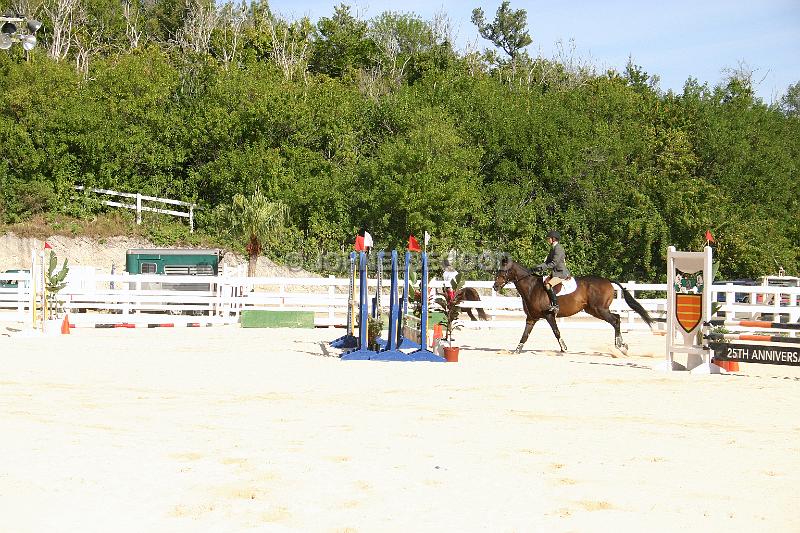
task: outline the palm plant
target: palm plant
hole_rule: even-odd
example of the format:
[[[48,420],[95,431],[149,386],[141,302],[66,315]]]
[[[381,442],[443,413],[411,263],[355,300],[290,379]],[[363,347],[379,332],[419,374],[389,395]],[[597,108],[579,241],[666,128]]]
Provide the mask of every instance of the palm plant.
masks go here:
[[[48,269],[45,275],[45,285],[48,296],[47,299],[47,305],[50,316],[58,316],[61,306],[57,293],[67,286],[66,280],[69,270],[67,257],[64,260],[60,270],[56,271],[58,260],[56,255],[51,249],[49,257]]]
[[[246,241],[246,249],[248,256],[248,277],[255,276],[258,259],[268,243],[274,242],[281,237],[286,227],[289,214],[288,208],[282,201],[270,201],[257,189],[251,196],[247,197],[241,194],[236,194],[233,198],[232,205],[226,209],[223,219],[230,231],[242,238]]]

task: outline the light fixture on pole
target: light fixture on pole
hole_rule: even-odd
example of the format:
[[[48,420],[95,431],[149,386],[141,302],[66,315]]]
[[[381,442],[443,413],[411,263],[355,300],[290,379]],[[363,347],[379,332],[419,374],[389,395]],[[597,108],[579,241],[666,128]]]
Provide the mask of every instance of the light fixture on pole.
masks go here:
[[[13,43],[17,42],[21,44],[24,50],[29,51],[36,47],[37,41],[35,34],[41,27],[42,23],[36,20],[26,18],[17,14],[7,14],[0,16],[0,50],[6,50],[10,49]]]

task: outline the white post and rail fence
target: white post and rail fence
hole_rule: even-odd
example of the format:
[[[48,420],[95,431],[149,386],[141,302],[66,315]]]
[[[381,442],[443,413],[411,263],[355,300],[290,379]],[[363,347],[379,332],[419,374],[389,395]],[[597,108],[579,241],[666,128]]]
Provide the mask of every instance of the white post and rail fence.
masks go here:
[[[86,188],[83,186],[74,186],[75,190],[93,192],[91,193],[132,199],[134,203],[125,203],[120,201],[108,200],[103,200],[102,203],[109,206],[130,209],[136,211],[136,218],[137,224],[141,224],[142,218],[142,212],[152,212],[180,217],[184,218],[188,218],[190,230],[193,234],[194,226],[194,212],[196,204],[171,199],[161,198],[144,195],[140,193],[130,193],[104,189],[94,188]],[[152,202],[187,208],[186,211],[179,211],[172,209],[165,209],[144,205],[144,202]]]
[[[242,310],[310,311],[314,313],[314,324],[318,327],[340,327],[346,324],[349,282],[346,278],[325,277],[309,278],[252,278],[224,273],[219,276],[181,276],[110,274],[95,272],[93,268],[82,267],[69,274],[67,287],[57,294],[62,308],[76,327],[90,327],[97,324],[151,322],[222,324],[238,323]],[[768,314],[776,320],[800,321],[800,287],[739,286],[728,284],[713,286],[714,301],[724,299],[720,310],[734,318],[754,319]],[[463,314],[466,328],[521,328],[524,322],[522,302],[513,289],[507,289],[507,296],[493,292],[491,281],[472,281],[465,284],[479,290],[481,302],[464,302],[462,307],[483,308],[489,317],[488,321],[471,321]],[[31,322],[35,306],[34,279],[29,272],[3,273],[0,282],[0,321]],[[623,284],[658,321],[656,330],[663,323],[666,310],[666,284],[648,284],[630,282]],[[622,316],[624,330],[647,329],[647,325],[626,305],[618,289],[611,309]],[[607,324],[582,313],[572,318],[559,319],[565,328],[605,328]],[[745,293],[753,304],[736,302]],[[376,279],[369,282],[371,296],[376,291]],[[432,281],[429,285],[435,290],[442,285],[442,281]],[[645,292],[659,297],[644,298],[636,296]],[[382,293],[387,296],[389,288],[385,284]],[[388,297],[381,297],[382,302],[389,302]],[[180,290],[182,285],[193,290]]]

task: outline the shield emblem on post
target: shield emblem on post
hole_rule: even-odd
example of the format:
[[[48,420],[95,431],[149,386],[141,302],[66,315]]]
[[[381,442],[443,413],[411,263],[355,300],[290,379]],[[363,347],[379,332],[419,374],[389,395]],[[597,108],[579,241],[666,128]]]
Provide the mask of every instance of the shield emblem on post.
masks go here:
[[[703,291],[704,283],[702,272],[697,272],[688,274],[676,270],[673,288],[675,292],[675,318],[687,334],[694,330],[700,323],[702,319]]]
[[[675,306],[676,319],[680,326],[688,333],[692,331],[697,327],[701,320],[702,314],[702,294],[676,294]]]

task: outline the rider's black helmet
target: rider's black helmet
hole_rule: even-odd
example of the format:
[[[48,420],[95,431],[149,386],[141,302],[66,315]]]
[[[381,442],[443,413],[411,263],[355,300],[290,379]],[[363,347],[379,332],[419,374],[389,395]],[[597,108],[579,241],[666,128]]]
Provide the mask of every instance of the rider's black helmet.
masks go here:
[[[555,230],[549,230],[546,236],[548,238],[552,238],[560,242],[561,238],[561,237],[559,232]]]

